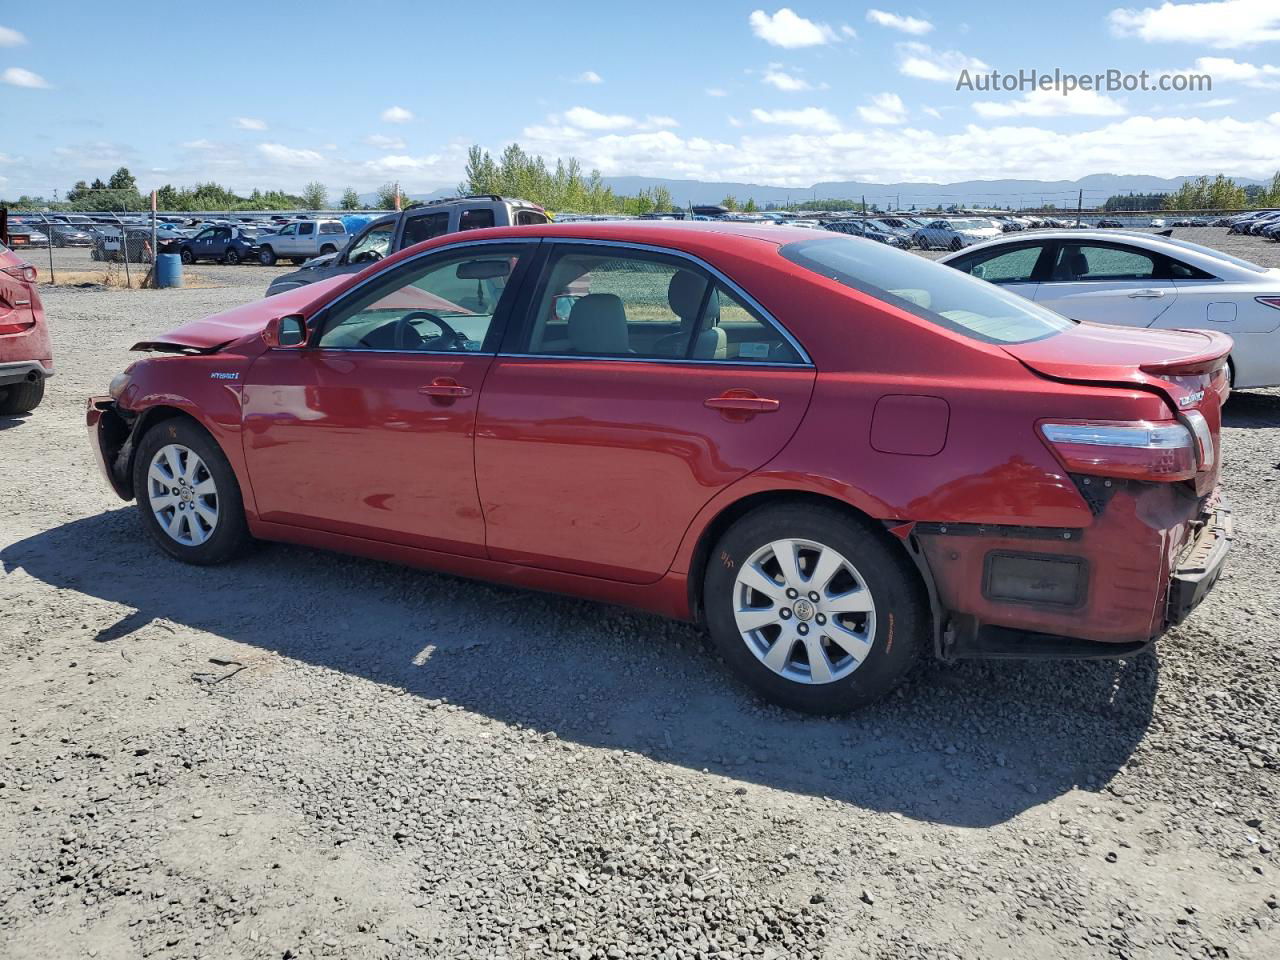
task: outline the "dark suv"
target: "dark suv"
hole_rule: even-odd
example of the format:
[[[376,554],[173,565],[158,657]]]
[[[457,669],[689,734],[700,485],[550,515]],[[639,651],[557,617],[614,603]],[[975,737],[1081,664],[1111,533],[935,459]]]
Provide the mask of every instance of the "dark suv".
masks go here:
[[[213,260],[220,263],[237,264],[256,257],[257,243],[238,228],[227,226],[212,226],[198,232],[194,237],[180,242],[178,251],[184,264],[190,264],[200,260]]]
[[[337,275],[356,272],[394,252],[443,234],[479,228],[547,223],[550,219],[543,208],[528,201],[491,195],[478,195],[434,201],[375,219],[354,235],[341,252],[311,259],[302,269],[275,278],[268,287],[267,297]]]

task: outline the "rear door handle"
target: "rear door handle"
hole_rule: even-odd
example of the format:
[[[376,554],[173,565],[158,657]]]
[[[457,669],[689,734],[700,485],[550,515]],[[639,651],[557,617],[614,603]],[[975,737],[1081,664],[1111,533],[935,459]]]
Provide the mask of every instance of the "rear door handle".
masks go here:
[[[435,379],[432,383],[418,388],[418,393],[427,396],[450,399],[466,397],[473,393],[472,388],[459,384],[451,378],[442,377]]]
[[[1133,291],[1128,294],[1129,298],[1159,298],[1165,295],[1164,290],[1154,289],[1142,289]]]
[[[727,395],[705,399],[704,406],[711,409],[743,413],[764,413],[777,411],[780,407],[780,402],[776,399],[753,396],[733,395]]]

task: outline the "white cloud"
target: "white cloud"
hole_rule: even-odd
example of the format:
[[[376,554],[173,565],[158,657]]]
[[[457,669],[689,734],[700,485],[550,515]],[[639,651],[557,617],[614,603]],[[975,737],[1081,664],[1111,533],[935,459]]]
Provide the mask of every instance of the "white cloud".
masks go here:
[[[372,134],[364,137],[364,143],[379,149],[396,150],[404,150],[406,145],[404,140],[398,137],[379,134]]]
[[[48,88],[49,84],[42,76],[20,67],[9,67],[0,76],[0,82],[14,86],[36,89]]]
[[[217,144],[207,139],[202,138],[183,142],[179,145],[184,149],[191,150],[211,150],[216,148]]]
[[[27,40],[25,36],[18,31],[8,27],[0,26],[0,47],[14,47],[26,44]]]
[[[843,35],[848,38],[856,38],[857,34],[856,30],[848,24],[841,24],[840,30]]]
[[[1019,100],[1001,102],[989,101],[976,101],[972,108],[981,116],[991,118],[1026,116],[1044,117],[1073,115],[1082,116],[1120,116],[1127,112],[1124,106],[1111,98],[1093,91],[1076,90],[1066,96],[1057,91],[1036,89]]]
[[[1203,108],[1218,108],[1232,105],[1236,103],[1235,98],[1216,98],[1204,102],[1198,105]]]
[[[802,108],[804,109],[767,111],[759,108],[751,110],[752,117],[760,123],[795,127],[824,132],[834,132],[840,129],[839,121],[827,110],[815,107]]]
[[[575,78],[575,82],[590,85],[598,85],[604,82],[602,77],[594,71],[590,70],[586,70],[580,74]]]
[[[672,117],[664,115],[648,115],[645,119],[643,126],[647,128],[674,128],[679,126],[679,123]]]
[[[729,125],[734,128],[739,128],[743,126],[743,121],[736,117],[729,114],[726,119]]]
[[[875,9],[867,10],[866,20],[881,26],[914,35],[922,35],[934,30],[933,24],[929,21],[909,16],[900,15]]]
[[[748,18],[753,34],[772,45],[790,49],[827,44],[838,40],[837,34],[830,26],[801,17],[789,8],[783,7],[770,16],[762,10],[753,11]]]
[[[236,117],[233,121],[234,126],[240,129],[254,131],[263,131],[267,130],[267,125],[265,121],[259,118],[245,117]]]
[[[712,87],[705,90],[706,95],[712,97],[726,97],[728,92],[721,88]]]
[[[1120,8],[1111,11],[1108,17],[1112,33],[1121,37],[1137,37],[1146,42],[1193,42],[1219,48],[1237,48],[1280,40],[1280,5],[1273,0],[1221,0],[1221,2],[1179,3],[1164,2],[1161,6],[1138,9]]]
[[[294,167],[317,167],[326,164],[326,158],[318,152],[310,149],[293,148],[277,143],[263,143],[258,146],[259,153],[272,163]]]
[[[788,92],[798,92],[812,89],[811,85],[804,79],[787,73],[780,64],[769,64],[762,76],[762,82],[772,86],[781,91]]]
[[[901,124],[905,121],[907,112],[904,103],[898,95],[886,92],[872,97],[870,106],[858,106],[858,113],[863,121],[870,124],[883,125]]]
[[[414,114],[407,109],[400,106],[393,106],[388,108],[381,113],[381,118],[384,122],[398,124],[408,123],[414,119]]]
[[[982,61],[957,51],[935,51],[930,46],[917,42],[905,42],[897,45],[899,61],[899,72],[907,76],[934,81],[954,83],[962,70],[977,71],[990,71],[989,65]]]
[[[1265,64],[1259,66],[1225,57],[1202,57],[1195,60],[1195,67],[1177,72],[1185,74],[1189,73],[1206,74],[1212,77],[1214,82],[1240,82],[1247,86],[1261,88],[1280,88],[1280,66]]]
[[[942,119],[942,113],[936,108],[929,106],[921,107],[923,113],[936,119]]]
[[[575,106],[564,112],[564,120],[573,126],[587,130],[607,130],[620,129],[633,126],[637,123],[631,116],[617,114],[604,114],[583,106]]]

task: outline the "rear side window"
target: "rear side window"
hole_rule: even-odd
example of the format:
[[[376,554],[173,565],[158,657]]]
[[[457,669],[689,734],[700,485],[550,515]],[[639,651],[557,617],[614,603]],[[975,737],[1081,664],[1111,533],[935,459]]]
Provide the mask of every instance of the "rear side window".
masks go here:
[[[468,209],[461,212],[459,219],[459,231],[491,227],[495,226],[494,214],[491,209]]]
[[[320,225],[320,234],[340,234],[345,232],[344,228],[341,224],[335,223],[324,223]]]
[[[867,294],[945,328],[983,342],[1000,344],[1019,343],[1046,338],[1071,327],[1073,322],[1011,292],[957,270],[884,245],[838,235],[830,235],[783,245],[780,249],[781,256],[814,273]]]
[[[449,228],[449,214],[445,212],[431,214],[410,218],[405,225],[403,237],[403,246],[407,247],[447,233]]]
[[[299,224],[298,229],[298,235],[312,235],[315,231],[315,225],[316,224],[309,222]]]
[[[1068,242],[1061,244],[1050,278],[1055,281],[1091,281],[1098,280],[1115,281],[1150,280],[1158,277],[1158,267],[1156,255],[1142,252],[1136,249]]]
[[[535,211],[527,210],[521,210],[516,213],[515,225],[533,225],[547,223],[549,219],[543,214]]]

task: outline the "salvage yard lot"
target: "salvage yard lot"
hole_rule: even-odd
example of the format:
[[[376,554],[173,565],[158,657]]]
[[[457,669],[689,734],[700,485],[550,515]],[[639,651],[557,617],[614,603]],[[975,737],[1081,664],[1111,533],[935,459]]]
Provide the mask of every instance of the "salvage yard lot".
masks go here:
[[[99,476],[83,432],[83,397],[103,391],[137,339],[259,296],[283,268],[188,266],[207,286],[168,291],[43,287],[58,371],[43,405],[28,419],[0,419],[0,719],[0,957],[42,957],[885,957],[1275,957],[1280,939],[1280,463],[1280,390],[1239,393],[1226,411],[1224,487],[1236,513],[1236,548],[1214,593],[1151,654],[1128,662],[928,664],[885,703],[840,720],[809,719],[761,704],[729,680],[696,629],[628,611],[285,546],[265,545],[232,566],[200,570],[165,559]],[[1206,228],[1174,234],[1280,266],[1280,244]],[[55,250],[56,268],[88,265],[84,250]],[[47,252],[27,253],[45,274]]]

